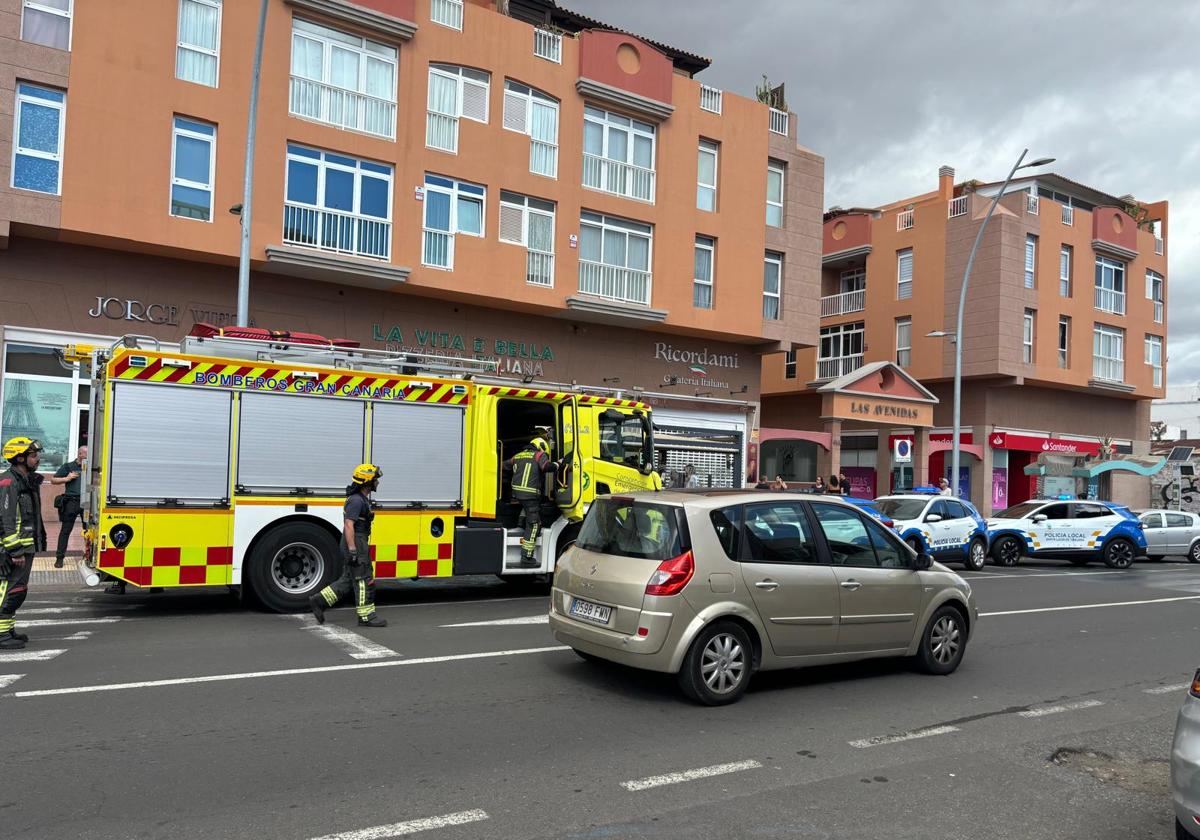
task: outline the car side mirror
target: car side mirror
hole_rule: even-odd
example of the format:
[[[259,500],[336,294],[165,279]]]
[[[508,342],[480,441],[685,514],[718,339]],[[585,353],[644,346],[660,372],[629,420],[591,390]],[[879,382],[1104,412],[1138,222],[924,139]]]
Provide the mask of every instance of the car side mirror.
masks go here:
[[[935,513],[931,513],[925,517],[925,522],[930,523],[936,523],[942,521],[942,516]]]
[[[1047,521],[1048,517],[1047,515],[1039,513],[1040,514],[1036,514],[1032,517],[1032,521],[1036,523],[1041,523]]]
[[[927,570],[931,568],[934,560],[931,554],[921,552],[917,555],[915,568],[918,570]]]

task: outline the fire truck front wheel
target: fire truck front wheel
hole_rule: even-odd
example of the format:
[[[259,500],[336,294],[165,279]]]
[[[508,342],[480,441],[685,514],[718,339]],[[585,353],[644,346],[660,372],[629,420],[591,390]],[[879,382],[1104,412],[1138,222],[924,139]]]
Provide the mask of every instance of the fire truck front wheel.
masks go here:
[[[254,595],[265,608],[279,612],[293,612],[307,609],[307,598],[318,591],[338,574],[338,545],[331,533],[319,525],[303,522],[291,522],[276,527],[262,537],[252,551],[247,575]]]

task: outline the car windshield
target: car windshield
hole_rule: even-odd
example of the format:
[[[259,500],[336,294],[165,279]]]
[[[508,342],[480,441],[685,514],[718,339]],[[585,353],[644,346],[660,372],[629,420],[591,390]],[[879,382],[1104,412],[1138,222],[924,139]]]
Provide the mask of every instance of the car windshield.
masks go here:
[[[1024,502],[1012,506],[995,515],[996,518],[1007,519],[1020,519],[1026,517],[1041,507],[1042,503],[1038,502]]]
[[[591,551],[618,556],[661,561],[678,556],[687,550],[679,527],[680,509],[675,507],[639,501],[629,498],[597,499],[590,507],[576,542],[578,547]]]
[[[892,498],[882,498],[875,501],[877,509],[885,515],[894,520],[911,520],[919,518],[927,503],[928,499]]]

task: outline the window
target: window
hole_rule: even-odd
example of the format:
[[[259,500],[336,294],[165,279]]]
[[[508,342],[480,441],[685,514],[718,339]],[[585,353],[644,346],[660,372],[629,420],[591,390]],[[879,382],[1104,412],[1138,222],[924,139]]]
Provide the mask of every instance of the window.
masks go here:
[[[661,562],[678,556],[691,547],[684,542],[680,527],[680,509],[672,506],[655,504],[626,497],[598,498],[592,505],[577,538],[577,545],[584,550],[630,558],[650,560]]]
[[[527,246],[526,281],[531,284],[550,287],[554,286],[554,237],[555,203],[506,191],[501,191],[499,214],[499,237],[500,241]]]
[[[1164,309],[1164,280],[1163,276],[1154,271],[1146,270],[1146,298],[1153,301],[1153,315],[1155,323],[1163,323]]]
[[[821,328],[818,361],[818,379],[827,379],[840,377],[862,366],[864,343],[864,322],[853,323]]]
[[[1024,313],[1023,318],[1022,349],[1022,358],[1024,363],[1032,364],[1034,360],[1035,311],[1026,309]]]
[[[905,249],[897,252],[897,296],[901,300],[912,298],[913,272],[913,249]]]
[[[505,80],[503,128],[528,135],[531,139],[529,168],[532,173],[554,178],[557,174],[559,101],[538,90],[511,80]]]
[[[970,515],[962,503],[954,500],[946,500],[942,503],[945,505],[949,518],[954,519],[959,519],[968,518]]]
[[[12,173],[12,187],[56,195],[60,194],[65,112],[65,92],[18,82],[16,96]]]
[[[1124,379],[1124,330],[1100,324],[1094,324],[1093,375],[1096,379],[1121,383]]]
[[[1169,512],[1165,514],[1165,526],[1171,528],[1190,528],[1194,527],[1192,519],[1188,514],[1180,513],[1173,513]]]
[[[1037,237],[1031,234],[1026,236],[1025,251],[1024,276],[1024,287],[1028,289],[1035,289]]]
[[[896,364],[902,367],[909,367],[911,363],[911,337],[912,321],[911,317],[895,319],[896,345]]]
[[[817,563],[817,555],[801,505],[794,502],[772,502],[746,505],[744,509],[744,525],[746,540],[746,558],[749,562],[764,563]]]
[[[429,69],[426,147],[457,153],[458,147],[459,120],[463,118],[488,123],[488,101],[490,93],[490,76],[487,72],[451,65],[431,64]]]
[[[695,308],[713,309],[713,282],[715,243],[714,238],[696,235],[694,249],[694,269],[693,304]]]
[[[879,562],[862,518],[853,510],[843,506],[815,503],[812,507],[828,544],[833,565],[872,567],[878,566]]]
[[[599,418],[599,456],[602,461],[638,468],[642,466],[649,447],[645,431],[639,419],[629,415],[602,414]]]
[[[1072,514],[1070,506],[1065,504],[1055,504],[1041,508],[1037,513],[1045,517],[1050,520],[1061,520],[1070,519]]]
[[[89,405],[88,380],[86,373],[82,377],[78,366],[69,371],[58,364],[55,353],[62,346],[10,343],[4,345],[1,417],[0,438],[6,440],[18,435],[28,435],[39,440],[45,448],[39,469],[51,472],[74,457],[77,446],[86,444]]]
[[[778,162],[772,161],[768,164],[767,177],[766,224],[773,227],[782,227],[783,223],[784,194],[785,182],[785,165]]]
[[[430,18],[432,22],[440,24],[461,31],[463,26],[463,0],[431,0]]]
[[[655,157],[656,129],[654,125],[591,106],[585,106],[584,125],[584,146],[582,184],[587,187],[648,202],[653,202],[655,189]]]
[[[1075,519],[1086,519],[1106,517],[1113,515],[1112,511],[1108,508],[1102,505],[1085,503],[1073,505],[1073,515]]]
[[[1073,261],[1073,246],[1063,245],[1060,251],[1060,267],[1059,276],[1060,284],[1059,288],[1061,297],[1071,297],[1071,269]]]
[[[218,81],[220,33],[222,5],[221,0],[180,0],[179,21],[176,62],[176,77],[182,80],[216,88]]]
[[[785,379],[796,379],[797,371],[797,361],[796,350],[785,351],[784,368],[784,373]]]
[[[291,114],[336,126],[390,138],[395,136],[397,48],[300,19],[293,18],[289,109]]]
[[[649,305],[651,285],[652,228],[647,224],[583,210],[581,214],[579,257],[579,288],[580,292],[610,299]]]
[[[24,0],[21,30],[21,39],[30,42],[62,50],[70,50],[72,4],[72,0]]]
[[[718,144],[701,138],[699,142],[698,155],[697,208],[703,210],[713,212],[716,208],[717,178],[718,162]]]
[[[739,559],[741,538],[742,510],[738,505],[723,509],[715,510],[710,513],[710,519],[719,542],[730,560],[735,560]]]
[[[484,236],[484,214],[486,189],[482,186],[427,174],[425,178],[425,206],[422,263],[427,266],[449,269],[453,268],[455,238],[457,234],[480,237]]]
[[[1152,367],[1152,381],[1153,387],[1158,388],[1162,387],[1163,381],[1163,337],[1152,335],[1145,335],[1145,363]]]
[[[387,259],[390,255],[392,166],[289,144],[287,156],[283,238],[286,243],[309,246],[354,255]]]
[[[1098,257],[1096,262],[1095,281],[1095,308],[1104,311],[1122,315],[1125,313],[1125,265],[1120,262],[1103,257]]]
[[[1065,369],[1069,367],[1069,361],[1070,325],[1071,318],[1063,316],[1059,318],[1058,331],[1058,367]]]
[[[782,266],[784,257],[780,252],[766,251],[764,258],[763,304],[763,319],[768,320],[780,320]]]
[[[216,126],[176,116],[174,120],[172,151],[172,168],[170,210],[172,216],[208,221],[212,221],[213,187],[213,175],[215,171]]]
[[[864,267],[841,270],[839,280],[839,291],[842,293],[865,290],[866,276],[866,272]]]

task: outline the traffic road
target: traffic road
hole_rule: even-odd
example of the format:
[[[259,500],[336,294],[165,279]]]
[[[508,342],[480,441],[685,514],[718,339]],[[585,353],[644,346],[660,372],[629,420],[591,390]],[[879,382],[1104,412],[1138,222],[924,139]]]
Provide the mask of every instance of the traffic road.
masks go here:
[[[1124,572],[1048,562],[968,574],[983,615],[958,673],[928,678],[894,660],[758,675],[741,703],[707,709],[685,703],[670,678],[583,662],[549,636],[544,596],[497,582],[381,586],[380,601],[388,629],[358,632],[352,608],[331,611],[329,623],[242,610],[221,592],[108,595],[71,586],[35,586],[20,621],[34,640],[25,651],[0,654],[0,713],[6,736],[0,820],[6,838],[266,838],[363,840],[412,834],[425,838],[1145,838],[1174,836],[1164,763],[1184,686],[1200,662],[1200,565],[1146,562]]]

